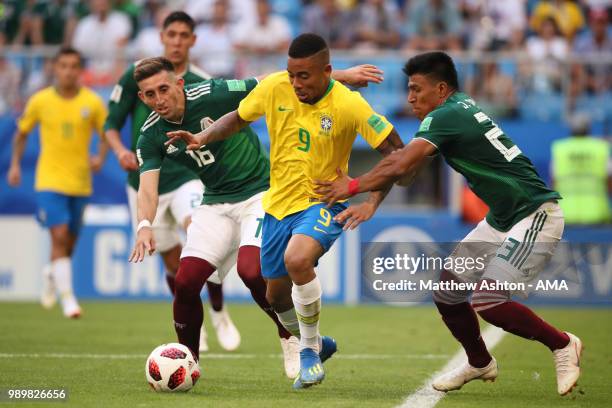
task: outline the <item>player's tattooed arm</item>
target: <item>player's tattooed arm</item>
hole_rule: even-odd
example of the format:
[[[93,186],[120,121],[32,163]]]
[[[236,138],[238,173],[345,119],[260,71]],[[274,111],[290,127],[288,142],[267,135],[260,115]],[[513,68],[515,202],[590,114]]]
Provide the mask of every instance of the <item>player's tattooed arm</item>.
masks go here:
[[[208,127],[203,131],[195,134],[182,130],[167,132],[167,137],[170,139],[164,144],[168,145],[174,142],[183,139],[187,145],[187,149],[192,150],[197,150],[202,146],[210,143],[227,139],[232,135],[250,124],[239,116],[238,111],[235,110],[224,115]]]
[[[376,149],[380,153],[385,157],[395,151],[403,148],[404,145],[400,137],[395,128],[393,128],[387,137]]]
[[[150,255],[155,251],[155,243],[153,235],[152,224],[156,214],[158,203],[158,199],[159,169],[148,171],[141,173],[137,198],[137,213],[138,225],[136,233],[136,242],[129,259],[130,262],[142,262],[146,253]]]

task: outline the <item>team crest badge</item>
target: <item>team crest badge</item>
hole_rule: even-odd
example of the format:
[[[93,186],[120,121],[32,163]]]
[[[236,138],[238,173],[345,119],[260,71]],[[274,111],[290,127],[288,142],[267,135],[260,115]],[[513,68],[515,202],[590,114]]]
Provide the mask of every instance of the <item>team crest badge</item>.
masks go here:
[[[321,133],[328,135],[330,134],[332,130],[333,122],[332,118],[329,114],[323,113],[320,117],[320,125]]]

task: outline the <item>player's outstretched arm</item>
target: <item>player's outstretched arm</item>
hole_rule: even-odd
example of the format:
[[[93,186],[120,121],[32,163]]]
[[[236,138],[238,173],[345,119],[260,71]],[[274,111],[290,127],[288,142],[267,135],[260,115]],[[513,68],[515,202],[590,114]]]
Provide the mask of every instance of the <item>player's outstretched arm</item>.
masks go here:
[[[152,170],[141,173],[137,198],[137,213],[138,225],[136,233],[136,242],[133,250],[129,258],[129,262],[142,262],[147,252],[150,256],[155,250],[155,243],[153,234],[152,223],[155,217],[158,204],[158,199],[159,169],[157,170]]]
[[[121,140],[120,134],[118,130],[114,129],[107,129],[104,133],[104,138],[113,152],[117,158],[121,167],[127,171],[134,171],[138,169],[138,166],[136,156],[131,150],[125,147]]]
[[[380,204],[384,199],[392,187],[392,183],[381,190],[371,191],[365,202],[351,206],[334,217],[335,221],[344,224],[343,230],[352,230],[362,223],[368,220],[373,216]],[[387,138],[375,149],[385,157],[398,150],[405,147],[399,135],[394,128],[387,137]],[[338,171],[339,178],[343,176],[342,172]]]
[[[194,134],[184,130],[173,131],[167,133],[168,141],[164,144],[168,145],[179,140],[183,140],[187,145],[187,149],[192,150],[197,150],[203,145],[227,139],[232,135],[250,124],[250,122],[244,121],[239,115],[237,109],[224,115],[207,128],[201,132]]]
[[[380,83],[384,80],[383,76],[384,72],[374,65],[368,64],[362,64],[343,70],[335,70],[331,73],[332,78],[343,83],[343,84],[355,87],[367,87],[369,83]]]
[[[7,175],[7,182],[10,186],[15,187],[19,186],[21,182],[21,161],[25,147],[28,135],[28,133],[22,132],[17,130],[14,135],[11,160]]]
[[[98,145],[98,153],[90,157],[90,166],[93,172],[99,172],[103,166],[107,156],[109,148],[109,145],[104,137],[100,137]]]
[[[345,175],[339,176],[335,181],[319,181],[316,191],[322,195],[322,200],[331,204],[343,199],[346,199],[361,192],[380,190],[400,179],[405,175],[410,174],[420,167],[421,162],[431,155],[435,153],[436,149],[433,145],[426,141],[421,139],[415,139],[402,149],[391,154],[379,162],[371,171],[360,177],[352,179]]]

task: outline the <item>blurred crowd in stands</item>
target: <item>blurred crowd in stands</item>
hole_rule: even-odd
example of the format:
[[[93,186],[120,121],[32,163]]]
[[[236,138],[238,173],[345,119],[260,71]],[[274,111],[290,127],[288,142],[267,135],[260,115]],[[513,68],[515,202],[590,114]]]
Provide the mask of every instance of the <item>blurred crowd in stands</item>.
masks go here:
[[[377,64],[392,54],[400,61],[419,51],[439,49],[470,58],[476,62],[459,66],[463,87],[494,115],[512,117],[519,115],[519,104],[532,103],[525,111],[529,113],[542,108],[558,113],[567,108],[589,110],[594,106],[611,115],[601,103],[601,98],[608,98],[612,89],[612,34],[610,21],[612,0],[241,0],[4,0],[0,7],[0,113],[19,108],[25,97],[50,82],[50,63],[44,57],[32,63],[31,54],[41,46],[66,44],[74,46],[87,57],[86,85],[112,86],[129,61],[161,54],[159,34],[161,21],[171,10],[184,9],[196,20],[198,41],[192,51],[192,61],[214,76],[227,77],[251,75],[256,71],[279,69],[278,63],[250,65],[250,61],[284,53],[292,37],[300,32],[315,32],[325,37],[334,50],[344,50],[343,54],[371,56],[370,62]],[[399,105],[393,113],[409,115],[409,110]]]

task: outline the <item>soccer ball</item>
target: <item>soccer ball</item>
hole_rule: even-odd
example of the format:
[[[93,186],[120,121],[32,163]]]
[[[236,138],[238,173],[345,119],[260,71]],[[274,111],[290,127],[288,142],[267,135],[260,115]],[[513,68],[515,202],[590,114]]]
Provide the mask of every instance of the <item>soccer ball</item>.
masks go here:
[[[195,357],[189,348],[179,343],[168,343],[156,347],[151,353],[147,359],[145,369],[146,378],[150,386],[157,392],[167,392],[188,391],[194,386],[200,375],[200,369]]]

